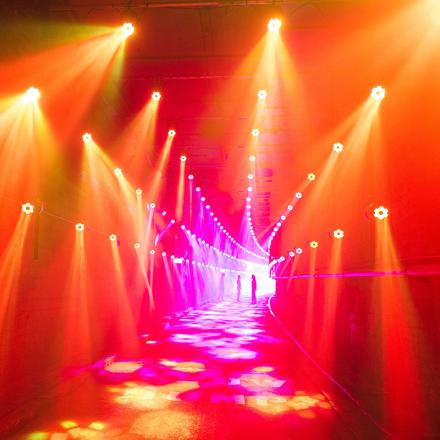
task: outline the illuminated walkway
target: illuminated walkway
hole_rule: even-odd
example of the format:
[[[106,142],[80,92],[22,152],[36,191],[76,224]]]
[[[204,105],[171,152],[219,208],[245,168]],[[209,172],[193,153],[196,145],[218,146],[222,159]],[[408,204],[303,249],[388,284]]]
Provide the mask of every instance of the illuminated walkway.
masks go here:
[[[65,394],[57,398],[57,404],[24,433],[19,438],[40,439],[193,439],[331,439],[376,438],[367,433],[370,427],[360,424],[357,412],[334,401],[334,393],[322,386],[316,372],[290,342],[285,339],[267,310],[265,299],[255,306],[245,303],[225,302],[189,312],[170,324],[159,339],[145,339],[145,354],[137,359],[116,357],[97,362],[94,366],[74,370]]]

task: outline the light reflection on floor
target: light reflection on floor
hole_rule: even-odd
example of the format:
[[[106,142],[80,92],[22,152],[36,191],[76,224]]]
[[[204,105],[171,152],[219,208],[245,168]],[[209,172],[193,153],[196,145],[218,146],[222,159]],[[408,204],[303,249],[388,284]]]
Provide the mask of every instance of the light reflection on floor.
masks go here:
[[[241,303],[225,302],[208,306],[201,310],[194,310],[183,316],[174,324],[170,324],[161,338],[148,335],[144,336],[145,356],[139,359],[110,356],[97,362],[81,374],[93,376],[99,399],[93,418],[93,407],[86,417],[81,410],[78,417],[74,417],[76,408],[72,407],[69,418],[45,422],[51,429],[35,430],[25,435],[27,440],[100,439],[167,439],[244,438],[239,426],[243,424],[256,430],[252,438],[262,438],[267,429],[284,432],[273,438],[291,439],[297,423],[307,423],[316,430],[317,418],[324,424],[324,429],[316,431],[313,438],[326,438],[335,414],[325,396],[310,386],[307,380],[291,377],[292,365],[286,364],[285,351],[289,349],[287,342],[268,327],[265,303],[254,306]],[[293,431],[286,430],[291,424]]]

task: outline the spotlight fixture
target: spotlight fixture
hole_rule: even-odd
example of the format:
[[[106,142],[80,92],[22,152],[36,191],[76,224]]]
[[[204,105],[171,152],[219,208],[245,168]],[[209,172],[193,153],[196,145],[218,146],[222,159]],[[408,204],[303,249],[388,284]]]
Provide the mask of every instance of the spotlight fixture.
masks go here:
[[[377,86],[372,88],[370,96],[376,101],[381,101],[384,99],[386,92],[386,90],[381,86]]]
[[[37,88],[32,86],[27,89],[24,95],[24,101],[27,103],[35,103],[39,99],[41,95],[39,89]]]
[[[387,218],[388,216],[388,209],[382,206],[379,207],[374,209],[374,217],[378,219],[379,220],[383,220]]]
[[[300,253],[301,255],[303,251],[302,248],[298,247],[297,249],[296,247],[296,252],[299,256]]]
[[[334,230],[333,234],[334,238],[338,239],[342,239],[344,236],[344,231],[340,229],[335,229],[337,230]]]
[[[248,174],[248,179],[251,180],[255,177],[254,176],[253,174]]]
[[[150,205],[150,208],[154,209],[156,206],[157,205],[153,202],[151,203],[150,203],[149,207]]]
[[[337,153],[339,153],[343,151],[344,147],[342,143],[338,142],[333,144],[333,151]]]
[[[136,195],[141,196],[142,194],[142,189],[138,189],[140,188],[136,189]]]
[[[258,137],[260,133],[259,129],[257,128],[253,128],[255,129],[252,129],[251,133],[253,137]]]
[[[24,214],[29,215],[33,213],[34,211],[34,207],[31,203],[27,202],[24,204],[22,204],[22,208],[21,210]]]
[[[262,89],[260,90],[259,90],[257,94],[258,98],[258,99],[263,100],[265,100],[266,99],[268,94],[266,90]]]
[[[310,243],[310,247],[314,249],[318,248],[319,245],[317,241],[313,241],[311,242]]]
[[[288,205],[287,208],[290,212],[291,211],[293,210],[293,206],[292,205]]]
[[[149,253],[152,255],[156,254],[155,253],[155,251],[153,248],[152,251],[151,249]]]
[[[121,27],[122,32],[124,36],[124,37],[128,37],[134,33],[134,27],[132,23],[128,22],[125,22]]]
[[[188,178],[189,180],[193,180],[194,179],[194,175],[190,174],[189,173]]]
[[[160,92],[158,91],[154,91],[151,96],[151,97],[154,101],[158,101],[160,100],[162,96]]]
[[[113,242],[117,240],[117,238],[116,234],[112,234],[110,235],[109,236],[109,240]]]
[[[293,251],[289,251],[288,255],[290,256],[288,257],[292,257],[291,258],[295,256],[295,252]]]
[[[139,249],[141,247],[140,243],[136,242],[137,243],[133,243],[135,244],[133,245],[135,249]]]
[[[168,132],[168,136],[173,137],[176,135],[176,131],[174,129],[170,129]]]
[[[76,231],[81,232],[83,232],[85,229],[85,225],[81,223],[77,223],[75,226]]]
[[[121,169],[119,168],[115,168],[114,171],[115,176],[119,177],[123,176],[121,175],[123,174]]]
[[[161,254],[164,258],[167,254],[164,250]]]
[[[82,137],[84,143],[86,143],[86,144],[91,142],[92,141],[92,137],[90,133],[84,133]]]
[[[200,187],[196,187],[195,190],[196,192],[200,192],[201,190],[201,188]]]
[[[313,181],[316,180],[316,175],[313,173],[309,173],[307,177],[307,178],[309,181]]]
[[[303,195],[302,194],[301,192],[296,192],[295,197],[297,199],[301,199]]]
[[[254,162],[256,161],[256,157],[255,155],[251,155],[250,157],[249,155],[249,160],[250,162]]]
[[[180,161],[182,162],[186,162],[187,158],[185,155],[181,155],[180,157]]]
[[[276,18],[271,18],[268,23],[267,27],[269,32],[274,33],[275,33],[279,32],[282,23],[280,19]]]

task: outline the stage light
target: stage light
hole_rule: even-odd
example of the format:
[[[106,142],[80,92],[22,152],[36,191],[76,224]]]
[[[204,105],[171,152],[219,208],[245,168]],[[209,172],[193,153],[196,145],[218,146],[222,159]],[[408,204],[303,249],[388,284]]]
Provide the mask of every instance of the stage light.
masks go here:
[[[302,197],[302,193],[300,192],[296,192],[295,196],[297,199],[301,199]]]
[[[164,258],[167,254],[164,250],[161,254]]]
[[[141,247],[140,243],[136,242],[137,243],[133,243],[135,244],[133,245],[135,249],[139,249]]]
[[[91,142],[92,141],[92,137],[90,133],[84,133],[82,137],[84,143],[86,143],[86,144]]]
[[[191,180],[195,179],[194,178],[194,175],[190,174],[189,176],[188,174],[188,179]]]
[[[173,137],[176,135],[176,131],[174,129],[170,129],[168,132],[168,136]]]
[[[302,254],[303,251],[302,248],[298,247],[297,249],[296,247],[296,253],[298,254]]]
[[[28,203],[22,204],[22,209],[21,209],[24,214],[29,215],[33,213],[34,211],[34,207],[31,203],[27,202]]]
[[[260,133],[259,129],[257,128],[253,128],[255,129],[252,129],[251,133],[253,137],[258,137]]]
[[[289,254],[289,257],[294,257],[295,256],[295,252],[291,251],[287,254]]]
[[[255,155],[251,155],[250,157],[249,155],[249,160],[250,162],[254,162],[256,161],[256,157]]]
[[[262,89],[258,91],[257,95],[260,100],[264,100],[266,99],[268,94],[266,90]]]
[[[337,153],[339,153],[343,151],[344,147],[342,143],[338,142],[333,144],[333,151]]]
[[[180,161],[183,162],[184,162],[188,159],[187,158],[185,155],[181,155],[180,157]]]
[[[128,37],[134,33],[134,27],[132,23],[128,22],[125,22],[121,27],[124,37]]]
[[[249,187],[247,188],[248,192],[252,192],[253,191],[252,187]]]
[[[150,203],[149,207],[150,205],[150,208],[154,209],[156,206],[156,204],[154,203]]]
[[[344,236],[344,231],[340,229],[336,229],[333,233],[334,238],[339,239],[343,238]]]
[[[388,217],[388,209],[382,206],[379,207],[374,209],[374,217],[380,220],[382,220]]]
[[[161,94],[159,91],[154,91],[151,96],[151,97],[154,101],[158,101],[160,100],[162,95]]]
[[[196,187],[195,190],[196,192],[200,192],[201,190],[201,188],[200,187]]]
[[[76,231],[81,232],[83,232],[85,229],[85,225],[81,223],[77,223],[75,226]]]
[[[39,89],[38,89],[35,87],[29,87],[24,94],[24,99],[25,103],[35,103],[39,99],[41,95]]]
[[[171,219],[170,223],[173,224],[175,224],[176,220],[175,219]]]
[[[166,216],[167,212],[166,211],[162,211],[162,216]]]
[[[251,180],[254,178],[253,174],[248,174],[248,179]]]
[[[141,196],[142,194],[142,189],[136,189],[136,195]]]
[[[309,173],[307,177],[308,180],[310,181],[314,181],[316,179],[316,175],[313,173]]]
[[[122,170],[119,168],[115,168],[114,171],[115,176],[120,177],[122,176]]]
[[[386,93],[385,89],[381,86],[377,86],[372,88],[370,96],[375,100],[378,101],[380,101],[384,99]]]
[[[150,254],[153,255],[155,254],[155,250],[153,248],[151,251],[150,249]]]
[[[247,196],[249,197],[246,197],[246,201],[249,202],[251,202],[251,197]]]
[[[314,249],[318,248],[319,245],[317,241],[313,241],[310,243],[310,247]]]
[[[200,200],[201,200],[203,203],[206,199],[203,195]]]
[[[279,32],[281,25],[282,24],[280,19],[276,18],[271,18],[268,23],[267,27],[269,32],[274,33]]]
[[[293,210],[293,206],[292,205],[288,205],[287,208],[290,212],[291,211]]]
[[[113,234],[109,235],[109,240],[112,241],[116,241],[117,239],[117,238],[116,234]]]
[[[286,216],[285,215],[281,215],[280,219],[283,221],[287,220],[286,219]]]

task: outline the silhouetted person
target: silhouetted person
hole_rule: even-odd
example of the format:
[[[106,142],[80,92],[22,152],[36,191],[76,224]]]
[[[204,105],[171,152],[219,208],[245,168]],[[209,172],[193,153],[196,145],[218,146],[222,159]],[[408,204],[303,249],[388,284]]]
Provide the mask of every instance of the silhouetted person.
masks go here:
[[[223,271],[220,276],[219,285],[219,292],[218,299],[219,301],[223,301],[224,300],[225,286],[225,274]]]
[[[256,304],[256,295],[257,287],[256,276],[253,274],[251,278],[251,283],[252,293],[251,291],[252,304]]]
[[[241,277],[242,276],[238,275],[237,280],[237,302],[241,301],[240,300],[241,292]]]

